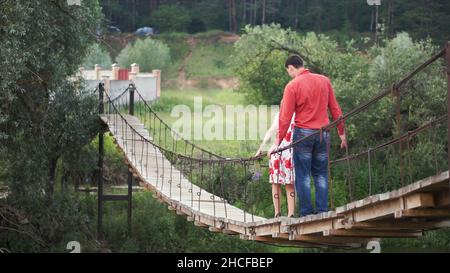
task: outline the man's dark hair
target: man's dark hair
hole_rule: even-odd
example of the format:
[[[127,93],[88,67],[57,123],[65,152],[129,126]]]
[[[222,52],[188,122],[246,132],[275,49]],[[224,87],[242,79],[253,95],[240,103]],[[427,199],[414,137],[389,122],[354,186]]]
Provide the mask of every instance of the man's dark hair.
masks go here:
[[[304,66],[304,63],[302,58],[298,55],[290,55],[287,59],[285,64],[285,68],[288,68],[289,65],[291,65],[295,67],[296,68],[300,68]]]

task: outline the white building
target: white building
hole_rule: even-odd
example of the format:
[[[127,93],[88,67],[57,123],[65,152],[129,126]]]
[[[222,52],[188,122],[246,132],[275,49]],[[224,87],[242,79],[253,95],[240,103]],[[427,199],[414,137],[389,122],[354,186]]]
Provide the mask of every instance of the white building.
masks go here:
[[[153,101],[159,99],[161,94],[161,70],[155,70],[151,73],[141,73],[138,64],[132,64],[131,69],[124,68],[120,68],[117,64],[113,64],[111,69],[104,69],[98,65],[94,66],[94,70],[87,70],[83,68],[80,68],[80,76],[85,79],[89,87],[95,89],[100,82],[104,82],[106,91],[112,99],[119,95],[132,83],[136,86],[136,88],[146,101]]]

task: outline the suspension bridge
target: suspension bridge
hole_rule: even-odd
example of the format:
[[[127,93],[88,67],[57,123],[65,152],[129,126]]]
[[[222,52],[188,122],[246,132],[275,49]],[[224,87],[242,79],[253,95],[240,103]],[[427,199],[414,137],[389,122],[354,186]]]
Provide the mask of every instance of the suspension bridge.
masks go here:
[[[268,219],[260,216],[257,203],[258,193],[254,190],[261,183],[259,169],[264,157],[240,158],[226,158],[206,150],[183,138],[161,119],[133,85],[116,98],[111,99],[100,83],[99,90],[101,125],[99,147],[99,170],[103,169],[103,133],[109,132],[118,148],[123,154],[129,169],[129,194],[124,196],[104,195],[102,175],[99,176],[99,228],[101,230],[103,201],[128,200],[131,213],[131,186],[133,177],[138,180],[141,186],[153,192],[153,196],[175,213],[186,216],[187,220],[212,232],[238,236],[242,239],[275,244],[303,247],[361,247],[369,242],[383,238],[417,238],[430,230],[450,227],[449,149],[450,135],[448,131],[449,113],[438,116],[426,123],[377,145],[350,155],[348,147],[343,157],[334,159],[330,156],[330,198],[331,210],[325,213],[298,218],[283,217]],[[347,124],[358,115],[362,115],[379,102],[389,99],[396,102],[397,127],[401,124],[400,112],[401,96],[409,82],[435,62],[445,63],[448,77],[448,95],[450,98],[450,42],[448,45],[399,81],[320,130],[332,131],[343,120]],[[434,152],[433,173],[415,174],[413,169],[415,161],[411,159],[415,146],[419,145],[418,139],[428,137],[434,142],[440,137],[439,132],[444,136],[444,145]],[[379,152],[384,152],[386,158],[398,156],[398,166],[388,166],[388,162],[381,162],[385,168],[392,167],[399,171],[397,178],[385,177],[375,170],[374,166]],[[345,182],[347,203],[336,206],[333,191],[340,185],[333,185],[335,174],[341,176]],[[361,179],[356,173],[356,162],[362,160],[368,176],[363,182],[355,183],[355,179]],[[300,142],[308,139],[311,135],[275,152],[291,149]],[[444,153],[443,157],[437,156]]]

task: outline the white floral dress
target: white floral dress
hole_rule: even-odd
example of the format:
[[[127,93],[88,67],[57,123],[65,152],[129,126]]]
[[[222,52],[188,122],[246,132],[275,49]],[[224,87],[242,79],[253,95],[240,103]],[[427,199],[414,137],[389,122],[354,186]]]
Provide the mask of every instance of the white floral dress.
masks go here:
[[[292,156],[292,149],[287,149],[280,153],[272,154],[269,161],[269,179],[271,184],[279,184],[283,185],[290,184],[294,184],[295,179],[293,159]],[[291,122],[291,124],[285,137],[282,141],[279,147],[282,148],[287,146],[292,143],[293,130],[295,125],[294,122],[294,116]]]

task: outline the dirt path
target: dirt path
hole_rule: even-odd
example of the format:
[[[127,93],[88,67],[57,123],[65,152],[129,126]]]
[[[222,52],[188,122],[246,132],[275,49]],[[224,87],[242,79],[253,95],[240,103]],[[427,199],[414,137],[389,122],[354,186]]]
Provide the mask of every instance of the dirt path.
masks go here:
[[[191,58],[194,50],[195,50],[197,43],[196,39],[194,37],[190,37],[187,39],[187,43],[190,47],[188,54],[185,56],[182,62],[178,71],[178,76],[177,78],[178,82],[178,86],[183,89],[184,87],[185,89],[187,81],[185,69],[187,63]]]

